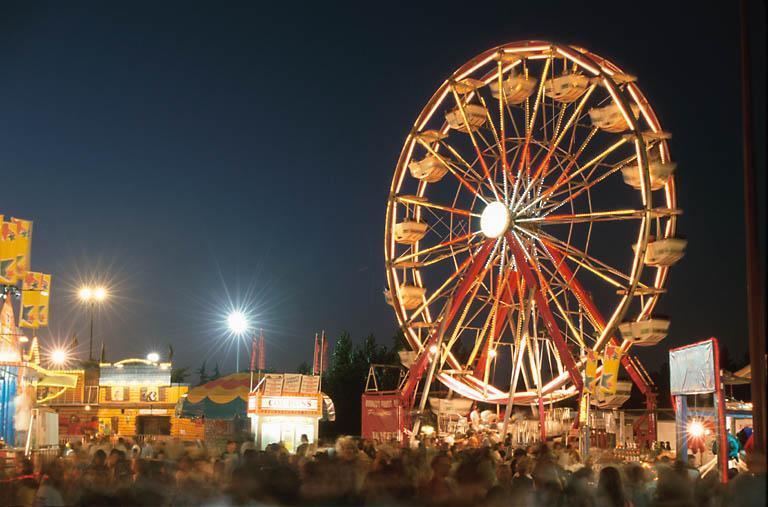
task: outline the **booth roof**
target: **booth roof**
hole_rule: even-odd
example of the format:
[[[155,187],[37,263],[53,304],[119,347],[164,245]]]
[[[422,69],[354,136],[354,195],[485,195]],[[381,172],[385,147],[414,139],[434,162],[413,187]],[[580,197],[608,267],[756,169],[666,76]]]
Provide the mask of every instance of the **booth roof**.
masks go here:
[[[219,419],[230,420],[237,417],[246,418],[246,402],[238,397],[234,397],[229,403],[216,403],[207,398],[203,399],[197,403],[192,403],[186,398],[181,398],[177,407],[177,416],[183,418],[192,418]]]
[[[206,399],[216,404],[227,404],[236,399],[240,399],[244,404],[247,403],[250,385],[250,373],[234,373],[192,388],[187,394],[186,399],[193,404],[197,404]]]

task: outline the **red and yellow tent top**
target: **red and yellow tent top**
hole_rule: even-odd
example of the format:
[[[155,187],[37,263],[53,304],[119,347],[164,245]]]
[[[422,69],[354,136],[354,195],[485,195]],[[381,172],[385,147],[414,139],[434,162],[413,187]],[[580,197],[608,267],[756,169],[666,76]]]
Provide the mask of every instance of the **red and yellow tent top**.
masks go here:
[[[250,385],[250,373],[234,373],[195,387],[189,390],[186,399],[192,403],[199,403],[207,398],[213,402],[219,404],[226,404],[238,398],[247,403]]]

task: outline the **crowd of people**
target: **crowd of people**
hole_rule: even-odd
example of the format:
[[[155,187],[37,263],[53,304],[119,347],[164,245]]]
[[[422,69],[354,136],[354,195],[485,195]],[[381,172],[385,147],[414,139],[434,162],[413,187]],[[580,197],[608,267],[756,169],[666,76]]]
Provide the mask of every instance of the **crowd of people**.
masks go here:
[[[203,447],[186,447],[179,441],[135,443],[124,439],[69,443],[60,457],[37,471],[30,460],[19,458],[15,472],[0,478],[1,505],[36,506],[196,506],[285,505],[321,506],[344,505],[395,505],[511,507],[518,506],[572,507],[721,506],[765,505],[765,472],[756,458],[750,459],[749,471],[734,476],[727,487],[721,484],[715,471],[701,478],[695,468],[662,456],[654,463],[583,463],[576,449],[557,443],[518,448],[500,443],[474,442],[424,444],[410,449],[343,436],[328,446],[310,444],[306,438],[293,454],[280,444],[271,444],[263,451],[256,450],[251,440],[241,444],[230,441],[223,452],[214,455]]]

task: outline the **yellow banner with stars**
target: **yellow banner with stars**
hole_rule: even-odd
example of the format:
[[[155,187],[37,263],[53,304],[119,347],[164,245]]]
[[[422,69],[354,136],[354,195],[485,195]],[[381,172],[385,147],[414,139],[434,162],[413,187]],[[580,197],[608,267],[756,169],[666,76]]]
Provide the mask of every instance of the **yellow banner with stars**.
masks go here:
[[[15,284],[24,277],[30,266],[30,259],[32,232],[32,222],[11,217],[11,221],[0,221],[0,283],[7,284]]]
[[[16,224],[17,231],[16,244],[16,266],[17,280],[23,280],[25,273],[29,270],[30,266],[32,235],[33,224],[32,221],[13,218],[10,220]]]
[[[602,371],[599,383],[599,389],[598,396],[612,396],[616,394],[618,376],[621,356],[620,349],[612,344],[608,344],[605,349],[602,360]]]
[[[16,245],[17,227],[15,223],[2,221],[0,224],[0,283],[5,284],[15,284],[17,280],[16,265],[17,258],[16,251]]]
[[[28,272],[24,275],[22,294],[20,326],[28,328],[35,328],[47,326],[48,322],[48,310],[50,294],[51,275],[35,272]]]

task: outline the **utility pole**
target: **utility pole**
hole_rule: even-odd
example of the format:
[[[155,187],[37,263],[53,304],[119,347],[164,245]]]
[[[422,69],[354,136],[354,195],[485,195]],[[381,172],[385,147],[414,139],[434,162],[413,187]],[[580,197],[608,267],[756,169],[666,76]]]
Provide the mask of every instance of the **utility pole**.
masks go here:
[[[753,159],[753,144],[751,89],[751,64],[748,23],[749,25],[748,0],[740,0],[741,39],[742,130],[743,150],[745,234],[746,246],[746,264],[747,310],[751,375],[751,395],[753,407],[753,429],[755,449],[764,455],[766,448],[766,408],[765,404],[766,368],[766,356],[763,297],[762,292],[762,278],[760,274],[760,262],[758,242],[758,220],[756,178],[756,172]]]
[[[89,350],[89,360],[93,362],[93,341],[94,319],[94,302],[91,301],[89,305],[90,315],[90,327]]]

